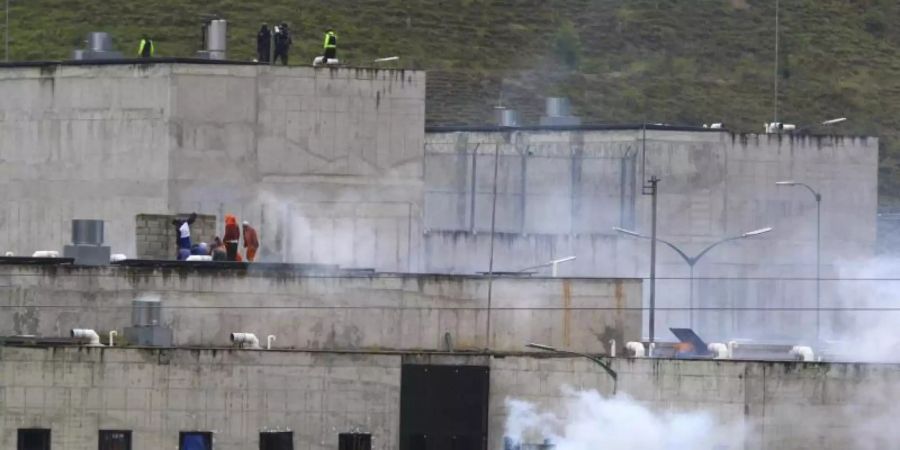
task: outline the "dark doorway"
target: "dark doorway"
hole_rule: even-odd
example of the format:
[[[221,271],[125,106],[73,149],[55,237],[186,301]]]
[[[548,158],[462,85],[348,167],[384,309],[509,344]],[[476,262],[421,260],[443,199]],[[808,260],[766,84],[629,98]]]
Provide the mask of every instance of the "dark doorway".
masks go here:
[[[371,450],[372,447],[371,442],[371,434],[365,433],[339,433],[339,441],[338,450]]]
[[[48,429],[19,429],[17,437],[17,450],[50,450],[50,441],[51,431]]]
[[[487,367],[477,366],[403,365],[401,377],[401,405],[400,450],[487,450],[488,403],[489,371]]]
[[[131,431],[121,430],[99,430],[99,450],[131,450]]]
[[[293,450],[293,432],[261,432],[259,436],[260,438],[260,450]]]

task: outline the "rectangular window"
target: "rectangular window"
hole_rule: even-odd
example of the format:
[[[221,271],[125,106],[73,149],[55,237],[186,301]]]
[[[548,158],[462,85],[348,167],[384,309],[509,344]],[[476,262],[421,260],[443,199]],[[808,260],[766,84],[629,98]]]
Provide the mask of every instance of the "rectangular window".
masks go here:
[[[47,429],[18,429],[17,450],[51,450],[51,430]]]
[[[212,450],[212,432],[181,432],[179,442],[180,442],[179,449],[182,450]]]
[[[131,431],[121,430],[99,430],[99,450],[131,450]]]
[[[259,450],[293,450],[293,432],[260,432],[260,443]]]
[[[363,433],[339,433],[339,450],[371,450],[371,434]]]

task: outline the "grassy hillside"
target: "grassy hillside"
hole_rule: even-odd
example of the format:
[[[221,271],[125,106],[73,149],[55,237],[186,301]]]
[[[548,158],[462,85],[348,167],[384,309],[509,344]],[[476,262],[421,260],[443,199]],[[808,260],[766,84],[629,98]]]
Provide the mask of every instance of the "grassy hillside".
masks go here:
[[[255,32],[261,22],[289,21],[295,31],[293,63],[308,63],[319,50],[321,31],[330,24],[339,32],[342,59],[349,64],[367,64],[375,57],[400,55],[403,67],[429,69],[428,116],[429,124],[477,124],[493,120],[491,107],[499,101],[521,110],[530,123],[540,114],[543,95],[560,94],[571,97],[577,113],[590,122],[648,121],[687,124],[721,121],[736,130],[760,131],[763,122],[772,119],[774,0],[313,0],[307,1],[267,0],[158,0],[151,2],[112,0],[10,0],[11,56],[13,60],[64,59],[91,30],[112,32],[119,48],[134,53],[140,34],[147,31],[156,39],[160,56],[190,56],[199,46],[199,25],[203,13],[218,13],[230,20],[229,53],[233,59],[252,59],[255,46]],[[852,119],[833,132],[877,135],[882,137],[881,204],[900,206],[900,11],[898,0],[781,0],[780,117],[789,123],[808,124],[843,115]]]

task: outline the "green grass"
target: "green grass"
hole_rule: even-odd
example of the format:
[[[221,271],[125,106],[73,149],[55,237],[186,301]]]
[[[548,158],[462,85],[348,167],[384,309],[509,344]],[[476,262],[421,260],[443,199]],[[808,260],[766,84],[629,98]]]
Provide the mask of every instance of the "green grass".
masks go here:
[[[686,124],[723,121],[732,129],[758,132],[772,116],[774,0],[435,0],[185,1],[11,0],[11,55],[14,60],[65,59],[90,30],[112,32],[118,48],[132,54],[142,32],[155,37],[159,56],[191,56],[199,47],[199,26],[204,13],[219,13],[229,20],[229,56],[234,59],[252,59],[255,47],[255,32],[261,22],[289,21],[295,32],[292,62],[306,64],[320,51],[321,33],[328,24],[338,29],[341,57],[345,63],[369,65],[375,57],[401,55],[402,66],[429,70],[427,117],[429,124],[476,124],[493,121],[492,107],[500,100],[520,110],[527,121],[535,122],[542,109],[542,96],[559,94],[571,97],[576,113],[589,122],[622,122],[647,121]],[[900,206],[900,2],[895,0],[782,0],[779,112],[784,121],[804,125],[843,115],[851,119],[830,132],[877,135],[881,138],[880,203],[884,206]]]

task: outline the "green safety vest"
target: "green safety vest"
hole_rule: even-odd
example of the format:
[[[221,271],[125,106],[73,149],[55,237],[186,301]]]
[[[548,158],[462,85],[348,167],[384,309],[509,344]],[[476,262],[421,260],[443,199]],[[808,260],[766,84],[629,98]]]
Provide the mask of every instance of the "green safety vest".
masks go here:
[[[325,35],[323,46],[326,49],[332,48],[336,48],[337,47],[336,42],[337,41],[336,34],[333,32],[327,32]]]
[[[155,51],[153,42],[152,40],[142,39],[140,43],[138,54],[138,56],[143,56],[144,51],[146,46],[149,44],[149,56],[154,56]]]

